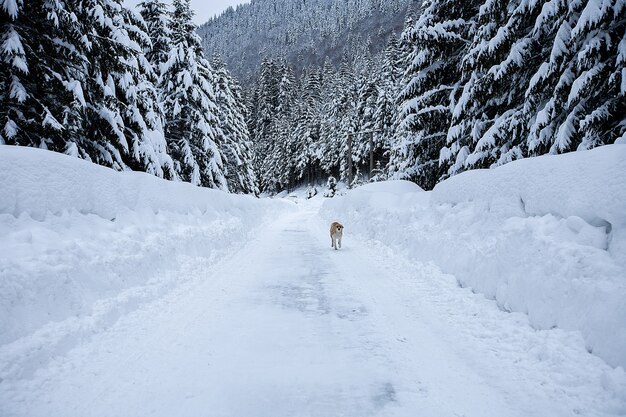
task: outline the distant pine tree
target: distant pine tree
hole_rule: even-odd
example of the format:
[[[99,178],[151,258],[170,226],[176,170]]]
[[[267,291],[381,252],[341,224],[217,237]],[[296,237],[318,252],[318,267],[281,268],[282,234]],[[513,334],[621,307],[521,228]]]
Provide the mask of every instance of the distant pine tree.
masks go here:
[[[345,86],[340,77],[335,71],[329,60],[327,60],[322,71],[321,109],[320,134],[319,145],[317,151],[319,155],[320,167],[324,173],[338,175],[339,173],[340,161],[344,153],[342,147],[342,137],[343,137],[341,120],[343,113],[346,109],[341,100],[342,92]]]
[[[235,193],[258,194],[259,190],[256,185],[256,178],[252,164],[253,159],[252,144],[245,118],[246,110],[240,88],[236,81],[229,74],[219,56],[215,54],[211,63],[215,73],[215,85],[218,110],[217,117],[219,121],[222,135],[218,142],[223,144],[223,153],[225,157],[225,173],[229,190]]]
[[[263,60],[256,88],[255,89],[252,105],[251,118],[249,125],[252,132],[254,132],[253,137],[255,156],[254,165],[259,177],[262,190],[276,189],[277,185],[279,181],[276,177],[270,161],[273,155],[276,139],[275,135],[276,131],[276,111],[278,104],[278,87],[280,80],[280,75],[277,66],[273,60]]]
[[[391,145],[396,133],[396,126],[395,121],[398,110],[398,102],[397,97],[399,93],[399,83],[401,75],[398,64],[399,58],[399,49],[398,40],[394,33],[392,34],[384,51],[384,54],[376,82],[377,96],[373,118],[374,118],[374,142],[375,148],[379,153],[376,158],[377,161],[383,161],[386,165],[388,156],[387,153],[390,149]]]
[[[315,69],[310,69],[304,75],[301,83],[302,87],[297,110],[296,125],[294,130],[295,138],[293,145],[293,150],[295,157],[296,179],[306,178],[307,182],[311,183],[313,179],[316,166],[316,147],[320,137],[320,108],[321,80],[319,71]]]

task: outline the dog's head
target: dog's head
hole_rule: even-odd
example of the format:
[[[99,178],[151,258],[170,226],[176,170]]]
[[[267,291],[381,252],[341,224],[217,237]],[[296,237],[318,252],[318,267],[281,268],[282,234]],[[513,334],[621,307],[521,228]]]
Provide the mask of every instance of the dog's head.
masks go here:
[[[341,234],[343,234],[342,233],[344,226],[342,224],[336,223],[335,225],[335,229],[336,233]]]

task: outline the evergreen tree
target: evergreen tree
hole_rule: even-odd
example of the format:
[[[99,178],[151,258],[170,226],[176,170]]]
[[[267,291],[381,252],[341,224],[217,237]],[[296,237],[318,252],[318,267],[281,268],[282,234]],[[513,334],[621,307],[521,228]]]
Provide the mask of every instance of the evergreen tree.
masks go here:
[[[455,105],[451,127],[448,136],[448,147],[442,152],[449,167],[448,174],[452,175],[465,169],[500,165],[524,157],[528,122],[523,111],[525,91],[533,71],[538,65],[537,57],[541,56],[542,40],[533,36],[533,27],[542,8],[542,3],[521,1],[490,1],[484,3],[480,8],[471,46],[463,59],[463,93]]]
[[[252,164],[253,159],[252,146],[248,129],[245,119],[246,110],[239,85],[229,74],[219,56],[215,54],[212,61],[212,66],[215,72],[215,81],[218,112],[217,117],[220,122],[222,136],[219,141],[224,147],[223,151],[225,158],[225,168],[226,178],[229,190],[236,193],[259,194],[256,184],[256,179]]]
[[[92,0],[83,3],[81,7],[65,9],[65,3],[53,2],[4,3],[3,16],[7,24],[2,26],[4,41],[0,100],[3,104],[0,116],[5,120],[2,141],[11,144],[42,147],[76,156],[118,169],[133,169],[147,171],[158,176],[171,176],[171,165],[160,131],[158,113],[155,109],[155,93],[149,66],[143,58],[140,42],[148,41],[140,19],[126,9],[118,1]]]
[[[159,102],[159,94],[155,86],[158,82],[158,75],[146,56],[141,51],[148,50],[151,43],[145,23],[140,16],[127,9],[122,9],[122,13],[125,18],[125,28],[127,29],[130,41],[136,43],[139,49],[126,62],[132,64],[137,81],[135,86],[130,86],[125,95],[132,98],[132,105],[126,106],[122,116],[127,127],[127,136],[130,136],[132,154],[132,160],[137,161],[136,169],[167,179],[179,179],[177,174],[164,137],[164,114]],[[125,76],[122,82],[128,82],[129,77]]]
[[[332,173],[338,175],[339,171],[340,161],[342,157],[342,137],[340,129],[340,121],[342,113],[340,106],[340,93],[344,87],[339,76],[335,71],[329,60],[327,60],[322,71],[322,79],[320,133],[319,145],[317,150],[321,170],[328,174]]]
[[[160,68],[164,63],[168,61],[170,51],[172,46],[171,43],[169,14],[168,9],[166,4],[160,0],[143,0],[139,5],[141,14],[147,26],[147,32],[151,40],[151,44],[144,47],[145,54],[150,63],[155,67],[155,72],[160,76],[161,72]]]
[[[378,90],[375,85],[375,81],[376,76],[371,63],[368,59],[365,67],[361,70],[356,82],[355,88],[357,96],[356,105],[354,109],[354,120],[359,122],[354,125],[353,132],[361,132],[354,136],[353,147],[353,160],[356,164],[360,164],[365,171],[369,173],[369,159],[370,151],[374,152],[380,150],[373,147],[370,150],[370,135],[374,135],[376,103],[378,99]]]
[[[384,55],[381,60],[382,64],[376,82],[377,90],[377,99],[375,104],[374,119],[374,145],[379,153],[376,158],[379,161],[385,158],[388,151],[395,136],[395,119],[398,112],[397,97],[399,90],[400,71],[398,67],[399,55],[399,49],[397,37],[393,33],[384,51]]]
[[[295,136],[293,151],[295,153],[296,179],[307,177],[307,182],[311,182],[315,175],[316,159],[316,148],[320,135],[319,136],[320,127],[319,123],[320,119],[319,108],[320,104],[321,84],[320,75],[318,70],[311,68],[304,74],[302,82],[302,95],[301,95],[298,108],[297,123],[294,130]]]
[[[561,1],[552,3],[542,11],[541,20],[534,31],[540,32],[554,27],[551,41],[543,62],[532,78],[528,87],[525,109],[532,121],[528,138],[528,151],[531,156],[548,152],[557,153],[580,149],[587,149],[612,142],[626,133],[626,100],[624,96],[626,89],[624,68],[626,53],[626,3],[622,0],[601,2],[571,2]]]
[[[278,99],[276,113],[274,143],[273,151],[268,159],[268,163],[264,174],[271,178],[278,188],[288,188],[295,182],[296,161],[296,157],[294,153],[294,143],[297,137],[293,134],[295,122],[294,117],[296,102],[296,81],[295,76],[291,67],[283,62],[280,71],[282,74],[278,89]]]
[[[227,190],[228,186],[224,173],[223,158],[222,152],[216,141],[223,136],[216,116],[218,112],[213,82],[215,78],[209,63],[204,57],[199,38],[195,31],[195,26],[192,22],[193,13],[190,8],[188,0],[174,0],[170,26],[172,46],[167,62],[163,65],[160,85],[166,120],[165,133],[172,150],[172,155],[178,166],[178,170],[182,179],[196,185]]]
[[[274,152],[276,127],[275,125],[276,117],[276,110],[278,103],[278,84],[280,80],[277,67],[273,60],[264,60],[262,63],[257,86],[254,93],[252,116],[250,125],[254,134],[253,138],[255,153],[255,158],[254,165],[260,179],[260,185],[262,190],[276,187],[277,180],[271,175],[272,172],[270,160]]]
[[[439,165],[440,150],[444,147],[451,118],[451,106],[459,88],[460,70],[460,62],[467,44],[468,33],[476,5],[471,2],[459,2],[451,0],[429,0],[423,2],[420,16],[413,26],[407,28],[402,36],[413,46],[408,59],[409,65],[405,73],[400,97],[402,101],[399,130],[391,155],[390,168],[394,177],[414,180],[423,187],[429,189],[433,187],[443,173]]]
[[[0,8],[0,38],[2,42],[0,54],[0,143],[46,148],[59,152],[67,152],[67,140],[76,138],[81,132],[82,109],[85,104],[82,83],[84,77],[83,68],[86,58],[82,53],[80,27],[75,16],[65,9],[64,3],[41,1],[3,2]]]

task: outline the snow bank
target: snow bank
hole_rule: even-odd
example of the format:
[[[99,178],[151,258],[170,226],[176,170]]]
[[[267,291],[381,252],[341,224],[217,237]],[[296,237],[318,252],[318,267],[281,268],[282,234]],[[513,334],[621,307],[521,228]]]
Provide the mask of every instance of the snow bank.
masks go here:
[[[136,172],[114,172],[110,169],[95,165],[89,162],[43,150],[9,146],[0,146],[0,189],[2,193],[0,200],[0,212],[15,215],[27,214],[38,221],[44,219],[48,213],[58,215],[68,210],[75,210],[83,214],[94,214],[107,219],[114,219],[121,210],[141,210],[145,209],[155,212],[163,211],[185,214],[198,210],[204,213],[209,212],[217,213],[227,210],[250,209],[254,197],[248,196],[235,197],[217,190],[199,188],[187,183],[164,181],[146,173]]]
[[[20,362],[19,355],[49,355],[71,337],[87,337],[117,319],[120,315],[181,286],[204,278],[196,273],[211,267],[249,239],[253,229],[276,212],[289,209],[293,204],[281,201],[234,195],[181,183],[170,182],[139,172],[118,172],[72,157],[39,149],[0,146],[0,335],[0,357],[9,358],[16,364],[38,362],[32,358]]]
[[[573,152],[556,157],[549,155],[520,160],[513,164],[507,164],[497,169],[497,176],[490,170],[474,170],[451,178],[437,185],[433,194],[433,201],[437,203],[457,203],[467,201],[478,201],[487,202],[490,207],[497,206],[506,215],[518,215],[521,209],[526,215],[539,216],[552,213],[561,217],[578,216],[593,225],[610,227],[614,225],[622,228],[626,227],[626,199],[624,174],[626,174],[626,146],[605,146],[586,152]]]
[[[496,300],[502,309],[527,313],[533,326],[539,329],[559,328],[581,331],[590,350],[614,366],[626,366],[626,175],[626,145],[611,145],[588,151],[556,156],[546,156],[518,161],[492,170],[469,171],[442,182],[431,192],[425,192],[410,183],[391,182],[368,185],[352,191],[346,196],[326,201],[321,212],[328,221],[338,219],[345,225],[347,247],[350,233],[357,233],[382,242],[419,261],[434,262],[445,272],[455,275],[459,283]]]

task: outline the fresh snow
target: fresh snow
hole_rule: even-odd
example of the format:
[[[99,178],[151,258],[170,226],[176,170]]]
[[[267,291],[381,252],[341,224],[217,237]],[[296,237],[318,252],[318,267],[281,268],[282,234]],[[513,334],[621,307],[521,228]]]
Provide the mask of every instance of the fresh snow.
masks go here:
[[[307,201],[304,190],[276,199],[235,196],[133,172],[120,173],[67,156],[30,148],[0,147],[0,312],[3,316],[0,345],[0,416],[356,416],[613,416],[626,414],[624,327],[624,218],[626,146],[616,145],[574,154],[521,160],[490,171],[472,171],[444,181],[431,193],[405,181],[370,184],[327,200],[321,193]],[[336,219],[345,225],[343,249],[331,250],[328,224]]]
[[[437,264],[443,271],[454,275],[460,283],[495,300],[502,309],[527,313],[531,324],[539,329],[561,328],[581,331],[588,349],[615,366],[626,367],[626,240],[626,180],[617,173],[626,172],[626,146],[611,145],[584,152],[555,156],[545,156],[517,161],[492,170],[469,171],[440,183],[432,192],[426,193],[410,182],[402,192],[383,184],[368,185],[355,190],[348,198],[329,201],[322,211],[328,219],[337,213],[353,232],[381,241],[413,259]]]

